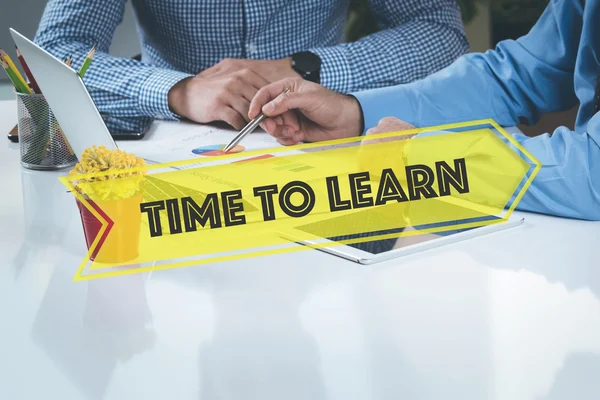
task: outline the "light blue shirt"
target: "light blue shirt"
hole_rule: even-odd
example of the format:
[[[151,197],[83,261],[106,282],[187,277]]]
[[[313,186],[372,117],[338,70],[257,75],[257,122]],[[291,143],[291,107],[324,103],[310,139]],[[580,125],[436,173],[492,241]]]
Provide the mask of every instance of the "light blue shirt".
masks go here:
[[[535,123],[543,113],[569,109],[580,102],[575,131],[560,126],[552,133],[531,138],[521,134],[513,135],[543,166],[519,204],[518,209],[579,219],[600,220],[600,113],[593,114],[596,81],[600,73],[600,0],[552,0],[529,34],[515,41],[511,40],[500,42],[495,50],[465,55],[448,67],[422,80],[409,84],[355,93],[364,111],[365,129],[375,126],[381,118],[388,116],[395,117],[420,127],[491,118],[504,127],[522,123]]]

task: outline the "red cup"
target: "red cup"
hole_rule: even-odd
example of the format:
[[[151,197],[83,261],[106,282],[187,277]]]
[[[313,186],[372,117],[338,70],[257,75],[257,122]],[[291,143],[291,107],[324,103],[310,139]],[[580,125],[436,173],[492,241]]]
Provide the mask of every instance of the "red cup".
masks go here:
[[[90,256],[90,260],[105,263],[122,263],[135,260],[139,254],[139,239],[141,216],[139,205],[143,196],[137,196],[133,198],[116,201],[104,201],[101,206],[89,199],[87,201],[96,212],[109,222],[108,226],[98,244]],[[80,200],[76,199],[82,221],[86,244],[89,251],[99,233],[103,223],[87,208],[82,204]],[[118,220],[115,224],[103,210],[104,208],[112,210],[111,215],[116,215]],[[105,250],[98,258],[99,252],[105,245]],[[131,218],[137,214],[140,218]]]
[[[89,209],[84,206],[79,199],[76,199],[76,202],[79,209],[82,221],[85,239],[88,250],[90,249],[98,234],[102,226],[102,222],[94,216]],[[99,244],[94,251],[90,256],[90,260],[94,261],[95,258],[104,241],[105,237]],[[98,207],[93,201],[88,199],[88,203],[98,211]]]

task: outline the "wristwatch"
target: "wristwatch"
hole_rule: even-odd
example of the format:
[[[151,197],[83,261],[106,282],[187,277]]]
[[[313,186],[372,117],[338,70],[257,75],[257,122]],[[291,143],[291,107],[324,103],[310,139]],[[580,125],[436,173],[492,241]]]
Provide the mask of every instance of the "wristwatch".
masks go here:
[[[291,56],[292,62],[292,67],[297,73],[301,75],[303,79],[316,83],[320,83],[320,78],[321,60],[319,56],[311,52],[305,51],[296,53]]]

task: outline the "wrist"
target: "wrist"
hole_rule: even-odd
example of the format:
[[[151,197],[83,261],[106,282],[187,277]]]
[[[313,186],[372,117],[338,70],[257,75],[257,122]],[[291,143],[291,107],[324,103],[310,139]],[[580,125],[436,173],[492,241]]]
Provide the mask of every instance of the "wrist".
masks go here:
[[[285,71],[285,77],[294,78],[301,78],[302,76],[295,70],[294,69],[292,65],[293,64],[292,57],[287,57],[280,60],[280,66],[282,71]]]
[[[350,130],[353,136],[362,136],[364,132],[365,128],[364,123],[364,116],[362,108],[357,98],[350,94],[344,95],[349,103],[349,107],[350,111],[349,114],[351,123]]]
[[[188,77],[178,82],[172,86],[168,93],[168,102],[169,110],[173,113],[181,117],[185,117],[186,113],[186,87],[188,83],[193,77]]]
[[[170,90],[176,83],[189,76],[189,75],[182,72],[158,68],[153,68],[148,70],[147,76],[140,82],[139,89],[137,96],[138,107],[140,116],[146,116],[157,119],[177,119],[169,109],[169,104],[168,94]]]

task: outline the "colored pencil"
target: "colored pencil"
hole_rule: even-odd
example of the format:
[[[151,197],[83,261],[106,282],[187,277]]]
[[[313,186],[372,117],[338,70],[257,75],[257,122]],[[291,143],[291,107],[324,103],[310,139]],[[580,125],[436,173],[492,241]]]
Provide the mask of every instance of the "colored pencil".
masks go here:
[[[18,78],[10,67],[9,63],[0,55],[0,63],[17,91],[21,93],[31,93],[31,91],[27,85],[22,83]]]
[[[83,78],[93,59],[95,54],[95,50],[96,46],[93,46],[89,53],[87,55],[79,72],[80,77]]]
[[[7,74],[11,83],[13,84],[14,89],[18,91],[20,89],[17,89],[17,83],[13,80],[12,76],[8,73],[8,63],[6,63],[2,57],[1,55],[0,58],[0,64]]]
[[[10,71],[13,76],[20,84],[18,88],[22,93],[26,93],[33,94],[27,83],[22,76],[10,57],[4,50],[0,49],[0,55],[4,60],[4,62],[8,64],[8,69],[5,70]]]
[[[19,49],[15,46],[17,57],[24,71],[27,76],[32,87],[35,93],[41,94],[41,91],[37,83],[26,62]]]

